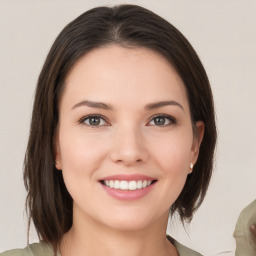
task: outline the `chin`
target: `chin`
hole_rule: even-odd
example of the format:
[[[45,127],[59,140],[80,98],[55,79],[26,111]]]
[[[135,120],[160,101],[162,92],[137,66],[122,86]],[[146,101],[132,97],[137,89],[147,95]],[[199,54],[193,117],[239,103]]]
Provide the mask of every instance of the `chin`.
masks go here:
[[[151,225],[146,221],[144,220],[143,222],[134,220],[122,220],[118,221],[115,221],[111,223],[108,223],[108,226],[116,230],[125,231],[136,231],[146,229],[146,228]]]
[[[141,230],[146,229],[156,222],[158,222],[161,217],[159,215],[158,219],[154,214],[148,214],[151,213],[146,210],[140,209],[140,211],[134,212],[130,212],[128,211],[122,214],[120,213],[110,214],[110,216],[106,216],[105,220],[108,219],[108,222],[104,221],[106,225],[113,228],[114,229],[119,230],[130,231]]]

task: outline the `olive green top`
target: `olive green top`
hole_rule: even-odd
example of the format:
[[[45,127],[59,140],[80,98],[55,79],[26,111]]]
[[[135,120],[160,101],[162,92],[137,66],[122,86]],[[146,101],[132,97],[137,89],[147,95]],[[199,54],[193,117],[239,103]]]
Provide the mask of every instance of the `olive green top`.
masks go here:
[[[252,224],[256,224],[256,200],[255,200],[245,208],[241,213],[238,219],[235,229],[234,233],[234,237],[236,241],[236,250],[235,255],[238,256],[255,256],[256,254],[256,238],[249,229]]]
[[[17,249],[11,250],[1,253],[0,252],[0,256],[53,256],[54,254],[53,250],[51,246],[41,241],[40,243],[35,243],[30,245],[23,249]],[[182,245],[173,239],[171,237],[167,236],[169,241],[173,243],[177,250],[179,254],[179,256],[202,256],[202,255]],[[61,256],[59,252],[58,254],[56,255]]]

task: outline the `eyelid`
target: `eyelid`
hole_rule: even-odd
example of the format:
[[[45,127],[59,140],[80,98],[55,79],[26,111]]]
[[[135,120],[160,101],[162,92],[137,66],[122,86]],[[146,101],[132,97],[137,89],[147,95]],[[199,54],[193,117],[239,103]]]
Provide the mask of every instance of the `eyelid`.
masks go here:
[[[104,116],[100,114],[88,114],[90,115],[83,116],[78,122],[79,124],[83,124],[83,125],[95,128],[103,126],[109,126],[110,124],[107,118]],[[97,117],[102,119],[108,124],[100,125],[94,125],[96,126],[86,124],[83,122],[87,119],[91,117]]]
[[[110,124],[108,118],[100,114],[90,114],[85,116],[84,116],[77,122],[80,124],[94,128],[100,127],[103,126],[109,126]],[[152,121],[154,118],[161,117],[168,118],[171,123],[172,124],[162,125],[154,125],[157,126],[164,127],[169,125],[174,124],[177,122],[176,118],[175,118],[172,116],[165,114],[163,114],[159,113],[161,114],[156,114],[151,117],[147,123],[147,127],[152,125],[148,125],[148,123]],[[90,118],[91,117],[97,117],[103,119],[106,124],[102,125],[94,125],[96,126],[86,124],[84,123],[86,119]]]
[[[171,124],[163,125],[157,125],[160,126],[158,127],[163,127],[168,126],[172,124],[176,124],[177,122],[176,118],[175,118],[172,116],[165,114],[157,114],[153,116],[152,116],[148,122],[147,124],[153,120],[154,118],[158,117],[162,117],[166,118],[170,120]],[[156,125],[153,126],[158,126]]]

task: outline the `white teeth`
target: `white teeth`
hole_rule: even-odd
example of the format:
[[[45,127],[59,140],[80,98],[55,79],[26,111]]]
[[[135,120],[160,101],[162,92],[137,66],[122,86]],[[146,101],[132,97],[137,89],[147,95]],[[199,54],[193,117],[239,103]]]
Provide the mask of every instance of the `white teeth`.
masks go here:
[[[123,190],[128,190],[129,185],[128,181],[120,181],[120,189]]]
[[[140,189],[142,188],[142,181],[140,180],[138,181],[137,182],[137,188]]]
[[[136,190],[137,188],[137,187],[136,183],[137,185],[136,181],[130,181],[129,184],[129,190]]]
[[[103,181],[105,185],[111,188],[125,190],[135,190],[145,188],[150,185],[151,185],[153,181],[143,180],[134,181],[130,181],[120,180],[122,181],[116,180],[105,180],[107,181]]]
[[[109,186],[112,187],[114,187],[114,181],[112,180],[109,181]]]
[[[120,182],[118,180],[114,180],[116,181],[113,181],[113,186],[112,187],[116,189],[119,189],[120,187]]]

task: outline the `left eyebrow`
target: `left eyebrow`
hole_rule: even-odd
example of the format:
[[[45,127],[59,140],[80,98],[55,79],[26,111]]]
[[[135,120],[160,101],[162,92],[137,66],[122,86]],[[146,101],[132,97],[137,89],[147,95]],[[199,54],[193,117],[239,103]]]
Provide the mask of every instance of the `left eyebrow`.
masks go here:
[[[160,101],[162,102],[151,103],[146,105],[145,108],[148,111],[154,109],[159,108],[170,105],[174,106],[178,106],[180,108],[184,111],[184,110],[183,106],[179,103],[175,101]]]

